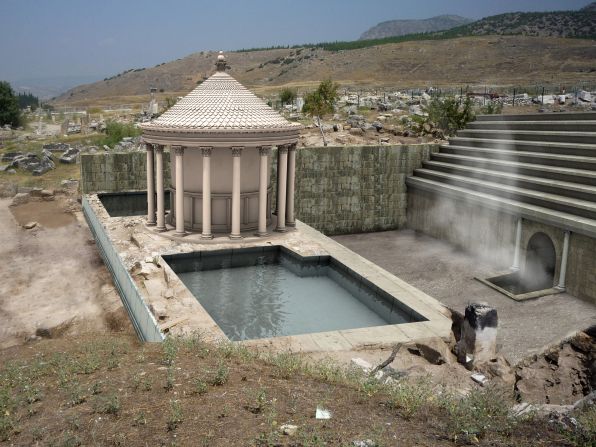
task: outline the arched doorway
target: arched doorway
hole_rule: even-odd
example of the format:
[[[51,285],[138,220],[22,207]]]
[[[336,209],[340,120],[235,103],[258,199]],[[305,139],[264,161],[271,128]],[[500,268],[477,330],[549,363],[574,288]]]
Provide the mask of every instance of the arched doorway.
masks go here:
[[[524,270],[522,274],[522,281],[525,287],[531,290],[538,290],[552,288],[554,284],[554,278],[556,262],[556,254],[553,242],[545,233],[539,232],[531,237],[528,243],[526,254],[526,261]]]

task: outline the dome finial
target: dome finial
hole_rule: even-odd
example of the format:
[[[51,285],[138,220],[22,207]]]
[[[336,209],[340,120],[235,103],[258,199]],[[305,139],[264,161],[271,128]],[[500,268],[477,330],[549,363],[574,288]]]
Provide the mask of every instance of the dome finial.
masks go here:
[[[226,72],[225,71],[227,67],[227,64],[223,51],[219,51],[217,58],[216,66],[218,71]]]

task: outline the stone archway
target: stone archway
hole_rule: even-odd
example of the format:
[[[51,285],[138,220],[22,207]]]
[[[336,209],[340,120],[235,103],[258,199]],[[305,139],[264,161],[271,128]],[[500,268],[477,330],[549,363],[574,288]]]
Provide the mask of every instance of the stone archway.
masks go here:
[[[556,253],[554,245],[550,237],[542,232],[537,232],[529,240],[526,251],[526,260],[524,269],[522,274],[524,285],[530,290],[539,290],[552,288],[554,284],[554,278],[556,266]]]

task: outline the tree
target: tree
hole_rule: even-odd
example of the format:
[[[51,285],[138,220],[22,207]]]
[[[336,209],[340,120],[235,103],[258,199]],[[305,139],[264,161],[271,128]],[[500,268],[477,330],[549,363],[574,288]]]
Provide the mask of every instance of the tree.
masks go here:
[[[22,121],[21,114],[19,107],[18,99],[15,95],[9,83],[5,81],[0,81],[0,126],[7,124],[9,124],[13,127],[17,127],[21,125]]]
[[[280,93],[280,98],[282,105],[287,104],[291,104],[296,99],[297,95],[296,90],[289,88],[284,88]]]
[[[306,95],[304,101],[303,112],[317,118],[317,123],[320,131],[323,138],[324,146],[327,146],[327,142],[321,124],[321,117],[334,111],[334,106],[338,96],[338,89],[339,85],[330,79],[321,82],[316,90]]]

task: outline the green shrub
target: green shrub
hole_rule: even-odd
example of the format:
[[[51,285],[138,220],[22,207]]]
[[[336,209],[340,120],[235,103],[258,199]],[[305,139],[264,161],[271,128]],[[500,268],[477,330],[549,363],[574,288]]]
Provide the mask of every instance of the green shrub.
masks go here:
[[[108,121],[106,124],[106,135],[99,144],[106,145],[112,148],[124,138],[127,137],[135,137],[141,135],[141,130],[133,124],[127,123],[120,123],[113,121]]]
[[[475,119],[471,99],[467,98],[462,102],[454,97],[444,97],[446,98],[433,97],[424,109],[428,116],[426,117],[420,117],[414,116],[413,118],[422,128],[426,122],[433,123],[434,127],[441,129],[446,135],[454,135],[456,131],[462,129],[471,121]]]

